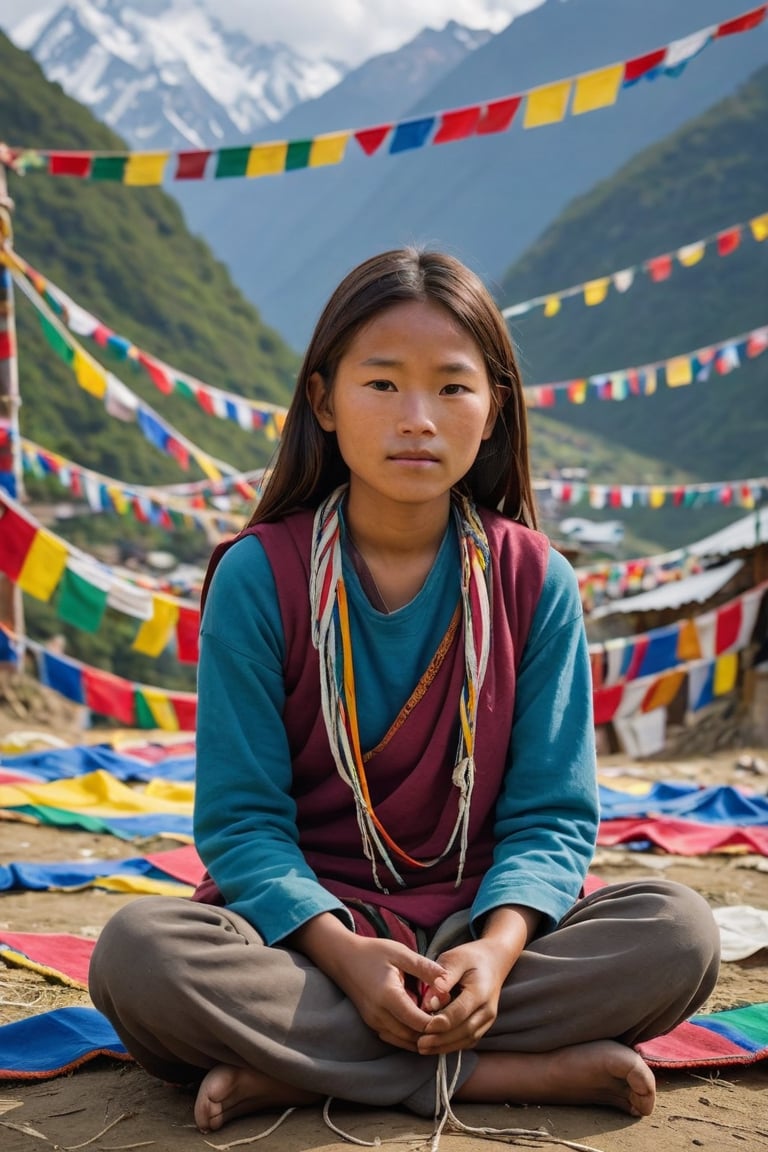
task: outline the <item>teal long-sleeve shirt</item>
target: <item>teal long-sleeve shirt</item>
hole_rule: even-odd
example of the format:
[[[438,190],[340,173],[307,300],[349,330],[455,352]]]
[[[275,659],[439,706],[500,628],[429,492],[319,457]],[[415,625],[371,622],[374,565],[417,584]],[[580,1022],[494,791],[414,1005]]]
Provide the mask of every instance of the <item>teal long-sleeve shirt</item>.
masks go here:
[[[202,623],[198,684],[197,754],[195,836],[198,852],[229,906],[254,924],[268,944],[277,943],[320,912],[331,911],[350,922],[344,905],[321,885],[300,851],[288,741],[282,719],[284,638],[273,571],[259,540],[250,535],[236,542],[221,559],[210,587]],[[544,930],[556,924],[578,895],[594,851],[598,814],[590,670],[576,575],[564,557],[550,548],[544,583],[518,670],[513,726],[504,783],[496,808],[494,858],[470,910],[473,924],[498,905],[526,905],[542,913]],[[410,603],[388,615],[371,606],[348,556],[344,556],[358,701],[361,747],[375,747],[401,709],[445,634],[459,591],[459,554],[455,532],[448,531],[425,585]]]

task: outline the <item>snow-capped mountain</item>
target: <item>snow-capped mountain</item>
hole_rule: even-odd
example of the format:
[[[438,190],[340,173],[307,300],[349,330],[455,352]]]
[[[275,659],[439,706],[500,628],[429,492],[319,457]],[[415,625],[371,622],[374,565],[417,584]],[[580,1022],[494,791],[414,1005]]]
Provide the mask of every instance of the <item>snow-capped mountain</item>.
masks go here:
[[[348,68],[337,61],[308,59],[282,43],[258,44],[242,33],[227,29],[193,0],[142,0],[141,5],[119,0],[71,0],[32,14],[9,30],[16,45],[30,51],[50,79],[59,82],[68,94],[87,106],[137,149],[218,147],[283,117],[294,105],[319,96],[340,82]]]

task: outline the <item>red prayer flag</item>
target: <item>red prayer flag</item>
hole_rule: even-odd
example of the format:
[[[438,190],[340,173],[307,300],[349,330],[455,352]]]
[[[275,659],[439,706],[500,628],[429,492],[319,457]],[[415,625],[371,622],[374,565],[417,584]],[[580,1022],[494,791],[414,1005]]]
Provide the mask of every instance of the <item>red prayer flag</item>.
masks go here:
[[[0,502],[0,569],[13,583],[17,581],[37,531],[36,526],[21,516],[12,508]]]
[[[666,55],[666,47],[635,58],[625,62],[623,83],[626,85],[637,81],[662,63]]]
[[[106,347],[110,337],[116,335],[109,327],[99,323],[91,334],[91,339],[97,344],[102,347]]]
[[[195,390],[195,396],[201,409],[209,415],[215,415],[215,409],[212,395],[205,388],[199,387]]]
[[[362,129],[353,135],[367,156],[376,152],[387,136],[391,129],[392,125],[385,125],[367,129]]]
[[[176,459],[182,468],[186,470],[189,466],[189,452],[186,446],[174,437],[169,435],[166,447],[169,455]]]
[[[659,282],[667,279],[671,275],[673,264],[671,255],[665,254],[647,261],[646,266],[649,275],[654,282]]]
[[[196,711],[197,701],[195,696],[187,696],[183,697],[170,695],[169,700],[175,710],[180,730],[194,732],[196,727]]]
[[[629,663],[624,673],[624,679],[628,681],[637,678],[650,643],[649,636],[639,636],[631,646],[631,650]]]
[[[139,362],[148,374],[156,386],[163,394],[168,395],[174,391],[174,385],[172,380],[162,365],[144,352],[139,351],[137,357]]]
[[[183,663],[197,663],[199,654],[198,641],[200,622],[200,615],[198,610],[184,607],[180,607],[179,614],[176,626],[177,648],[177,659]]]
[[[441,114],[440,126],[435,134],[432,143],[437,144],[464,139],[474,134],[476,130],[480,116],[480,105],[476,106],[447,112]]]
[[[87,707],[98,714],[119,720],[128,727],[136,727],[136,720],[134,698],[134,687],[130,681],[88,666],[83,666],[83,680],[84,702]]]
[[[0,331],[0,361],[9,360],[14,354],[14,345],[10,331]]]
[[[90,174],[93,157],[91,153],[49,153],[48,158],[48,171],[50,175],[87,178]]]
[[[742,599],[737,600],[717,610],[716,617],[715,654],[720,655],[732,647],[739,639],[742,621]]]
[[[598,688],[593,692],[594,724],[598,726],[608,723],[612,720],[622,700],[624,689],[622,684]]]
[[[720,256],[726,256],[732,253],[739,247],[741,240],[741,228],[737,226],[718,234],[717,239],[717,251]]]
[[[178,180],[185,179],[200,179],[204,177],[206,164],[212,152],[208,151],[179,152],[177,159],[177,166],[174,178]]]
[[[490,134],[506,130],[512,122],[522,99],[521,95],[495,101],[486,105],[476,129],[478,135]]]
[[[765,18],[768,11],[768,5],[763,5],[742,15],[719,25],[714,38],[718,38],[750,30],[758,26]]]

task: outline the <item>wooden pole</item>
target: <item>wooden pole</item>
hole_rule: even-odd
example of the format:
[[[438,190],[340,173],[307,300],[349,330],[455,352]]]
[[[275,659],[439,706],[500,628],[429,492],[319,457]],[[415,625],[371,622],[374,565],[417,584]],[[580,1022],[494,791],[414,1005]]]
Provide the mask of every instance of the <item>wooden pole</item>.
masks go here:
[[[13,282],[10,271],[5,265],[0,264],[0,473],[4,474],[4,484],[18,500],[24,498],[18,414],[21,403],[19,389],[14,294]],[[20,589],[0,572],[0,623],[5,624],[22,642],[24,635],[23,602]],[[10,249],[13,243],[12,220],[13,202],[8,193],[6,166],[0,159],[0,249]]]

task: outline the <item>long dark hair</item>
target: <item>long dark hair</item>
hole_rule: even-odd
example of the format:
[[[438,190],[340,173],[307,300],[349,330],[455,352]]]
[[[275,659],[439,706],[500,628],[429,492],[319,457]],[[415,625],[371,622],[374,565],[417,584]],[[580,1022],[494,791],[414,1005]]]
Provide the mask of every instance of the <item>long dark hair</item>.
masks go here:
[[[357,266],[339,284],[323,310],[306,351],[275,459],[268,471],[261,498],[248,524],[277,520],[302,508],[316,508],[329,493],[350,478],[334,434],[320,429],[306,392],[311,375],[318,373],[330,390],[340,361],[359,329],[388,307],[408,301],[430,301],[443,306],[472,337],[483,355],[497,417],[491,437],[482,442],[474,463],[459,485],[476,504],[499,510],[513,520],[536,528],[536,514],[530,474],[527,422],[523,391],[513,347],[503,318],[479,277],[454,257],[438,252],[407,248],[380,253]]]

